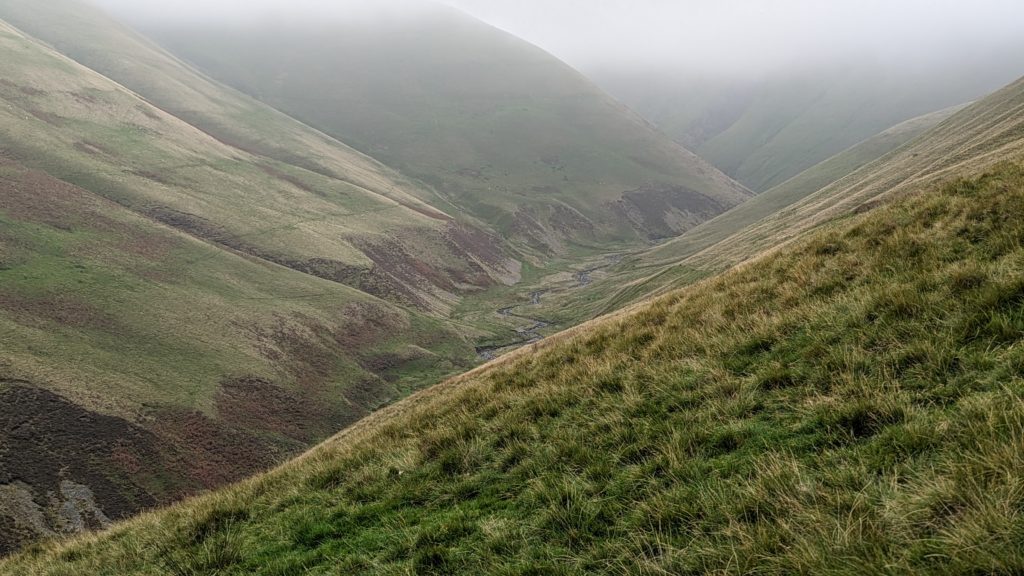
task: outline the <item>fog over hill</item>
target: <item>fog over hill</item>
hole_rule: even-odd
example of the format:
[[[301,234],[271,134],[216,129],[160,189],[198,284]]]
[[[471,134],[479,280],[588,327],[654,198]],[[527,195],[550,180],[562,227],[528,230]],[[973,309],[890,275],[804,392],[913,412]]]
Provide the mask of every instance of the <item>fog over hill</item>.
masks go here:
[[[445,2],[534,43],[582,69],[622,66],[687,69],[728,75],[772,72],[785,67],[814,65],[840,58],[921,59],[939,60],[968,50],[980,55],[1019,39],[1024,15],[1024,5],[1013,0],[980,0],[970,3],[957,0],[841,0],[824,3],[813,0],[730,0],[722,1],[700,0],[524,0],[512,3],[499,0],[449,0]],[[372,9],[411,10],[428,0],[343,1],[315,0],[183,0],[172,4],[129,0],[94,0],[98,4],[135,21],[162,19],[194,20],[264,18],[270,13],[297,16],[329,13],[348,16]]]
[[[578,0],[503,2],[495,0],[443,0],[447,4],[528,41],[564,60],[674,139],[753,191],[762,192],[883,130],[914,117],[974,100],[1024,75],[1024,7],[1011,0],[952,1],[900,0],[818,2],[811,0],[752,1]],[[254,1],[229,0],[177,2],[173,7],[120,0],[95,0],[147,32],[162,28],[241,26],[288,22],[300,27],[305,20],[325,21],[376,18],[378,22],[393,22],[397,14],[407,19],[433,0]]]

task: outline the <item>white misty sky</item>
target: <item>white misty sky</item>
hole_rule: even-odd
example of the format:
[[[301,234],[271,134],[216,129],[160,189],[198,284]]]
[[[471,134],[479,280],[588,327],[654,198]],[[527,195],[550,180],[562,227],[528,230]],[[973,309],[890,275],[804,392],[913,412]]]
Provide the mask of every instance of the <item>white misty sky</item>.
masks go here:
[[[1009,44],[1024,45],[1024,0],[439,0],[531,41],[582,69],[671,64],[680,68],[703,68],[740,73],[850,56],[890,58],[894,55],[941,58],[964,51],[981,56]],[[252,18],[275,9],[314,16],[329,12],[336,15],[354,14],[385,4],[412,12],[415,4],[426,0],[174,0],[92,0],[130,19],[162,19],[215,20]]]
[[[511,2],[492,0],[451,0],[447,2],[519,35],[580,66],[630,66],[667,61],[689,66],[744,71],[818,59],[866,54],[884,57],[895,52],[918,57],[964,48],[982,51],[1024,37],[1024,0],[518,0]]]

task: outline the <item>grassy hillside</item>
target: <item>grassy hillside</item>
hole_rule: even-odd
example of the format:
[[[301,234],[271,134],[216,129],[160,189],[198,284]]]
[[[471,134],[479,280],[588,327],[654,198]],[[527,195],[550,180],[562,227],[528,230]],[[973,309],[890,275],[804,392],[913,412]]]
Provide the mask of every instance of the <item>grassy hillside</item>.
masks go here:
[[[0,93],[6,104],[0,144],[21,161],[199,237],[404,304],[440,313],[447,312],[462,294],[518,278],[518,265],[496,238],[421,202],[413,185],[382,165],[270,108],[204,78],[89,6],[67,0],[41,4],[20,0],[0,1],[0,16],[36,32],[93,69],[79,66],[18,30],[4,26],[4,46],[10,56],[1,63],[4,81]]]
[[[0,565],[0,573],[26,575],[85,573],[107,574],[470,573],[518,574],[647,573],[697,574],[1017,573],[1024,570],[1024,279],[1024,169],[1004,164],[981,177],[933,186],[901,201],[835,222],[778,252],[708,281],[525,350],[385,410],[302,458],[266,476],[70,543],[39,546]]]
[[[106,199],[0,157],[0,429],[0,553],[43,535],[75,532],[250,475],[304,449],[387,402],[474,363],[473,351],[453,329],[345,286],[212,246],[134,213]]]
[[[924,133],[919,131],[948,114],[947,110],[902,124],[837,156],[713,220],[656,247],[624,259],[622,263],[603,272],[587,289],[548,299],[549,307],[538,312],[557,320],[558,310],[571,310],[576,317],[605,313],[699,280],[773,248],[830,219],[844,216],[887,194],[900,195],[954,175],[978,173],[1003,160],[1024,159],[1024,144],[1022,140],[1024,79],[961,110]],[[907,143],[868,163],[871,156],[902,141]],[[818,190],[814,188],[858,165],[862,166]]]
[[[562,324],[577,322],[619,309],[627,305],[700,280],[722,269],[712,258],[705,267],[685,264],[686,259],[706,250],[713,251],[715,246],[751,226],[922,135],[962,108],[961,106],[925,115],[897,125],[829,159],[782,184],[773,188],[655,248],[624,253],[615,261],[598,262],[589,266],[594,270],[585,286],[572,277],[559,283],[552,278],[543,283],[550,288],[542,300],[530,312]],[[758,253],[752,249],[748,257]]]
[[[1018,160],[1024,157],[1024,78],[964,109],[922,136],[763,220],[707,250],[694,255],[687,262],[698,265],[726,266],[743,260],[751,255],[780,244],[821,223],[856,210],[862,210],[886,196],[898,196],[922,189],[944,179],[977,174],[1006,159]],[[657,251],[650,253],[653,259],[663,254]],[[671,251],[667,243],[664,250]]]
[[[141,95],[154,105],[234,147],[354,184],[418,210],[428,210],[427,206],[416,199],[416,187],[388,168],[341,143],[271,108],[205,77],[90,4],[76,0],[54,0],[44,3],[21,0],[0,0],[0,17],[27,34],[48,44],[61,53]]]
[[[530,253],[570,253],[574,245],[590,246],[672,236],[748,198],[748,192],[703,161],[672,142],[553,56],[454,10],[438,6],[417,11],[306,22],[283,18],[264,24],[228,26],[149,25],[144,29],[175,53],[219,79],[290,114],[431,185],[438,195],[433,201],[486,222]]]
[[[426,317],[444,315],[464,294],[517,278],[519,267],[496,238],[424,204],[411,191],[413,185],[373,160],[257,102],[207,80],[88,8],[72,2],[37,4],[4,1],[0,11],[68,43],[65,49],[151,94],[149,100],[0,19],[0,253],[0,552],[42,535],[72,533],[250,475],[304,449],[374,409],[477,362],[471,342],[482,330]]]
[[[902,62],[897,58],[885,63],[833,63],[827,68],[814,68],[800,72],[782,71],[761,78],[748,75],[734,79],[683,73],[663,68],[638,72],[593,71],[592,78],[675,139],[755,191],[765,191],[891,126],[917,116],[982,97],[1024,74],[1024,60],[1019,55],[1023,46],[1018,42],[992,54],[958,44],[945,55],[936,54],[927,62]]]
[[[880,158],[927,132],[962,108],[956,107],[916,118],[893,127],[827,160],[716,218],[671,241],[668,245],[651,251],[649,260],[666,257],[677,260],[684,255],[694,254],[717,243],[837,181],[867,164]]]

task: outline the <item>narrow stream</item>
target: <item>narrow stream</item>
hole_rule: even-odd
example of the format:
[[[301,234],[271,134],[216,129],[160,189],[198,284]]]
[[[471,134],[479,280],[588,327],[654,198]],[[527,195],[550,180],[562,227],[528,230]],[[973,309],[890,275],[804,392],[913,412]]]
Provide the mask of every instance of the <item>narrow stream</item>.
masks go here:
[[[514,329],[515,339],[503,343],[484,346],[477,346],[476,351],[479,357],[485,360],[492,360],[499,356],[498,352],[509,348],[527,345],[541,341],[545,337],[538,331],[554,325],[551,321],[518,313],[517,310],[527,305],[536,306],[540,304],[542,297],[550,290],[538,290],[529,293],[529,304],[518,304],[501,308],[496,311],[498,315],[508,318],[514,318],[528,322],[527,326]],[[592,274],[599,271],[610,267],[622,260],[622,255],[609,255],[607,263],[582,270],[575,273],[573,277],[576,284],[569,289],[577,289],[585,287],[592,283]]]
[[[481,358],[488,360],[496,358],[496,352],[510,347],[527,345],[543,340],[544,336],[538,331],[553,324],[549,321],[516,313],[516,310],[525,305],[518,304],[497,310],[497,314],[504,317],[520,319],[529,322],[528,326],[513,329],[517,337],[509,342],[495,345],[483,346],[477,346],[476,351]],[[529,296],[529,305],[535,306],[539,305],[546,290],[533,291]]]

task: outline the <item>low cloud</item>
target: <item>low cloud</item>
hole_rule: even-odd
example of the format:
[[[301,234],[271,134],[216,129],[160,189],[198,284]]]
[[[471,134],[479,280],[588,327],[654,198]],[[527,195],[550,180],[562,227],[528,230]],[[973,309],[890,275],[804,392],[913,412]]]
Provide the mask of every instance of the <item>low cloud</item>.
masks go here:
[[[443,0],[447,3],[534,43],[581,68],[673,67],[679,69],[713,71],[724,74],[746,74],[839,60],[857,59],[940,62],[948,58],[974,58],[1017,57],[1004,52],[1008,46],[1020,47],[1024,42],[1024,2],[1017,0],[756,0],[479,0]],[[350,18],[381,10],[411,14],[428,0],[178,0],[172,3],[131,0],[93,0],[123,17],[136,21],[244,22],[269,18]]]

